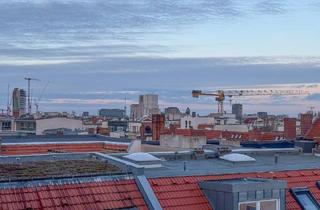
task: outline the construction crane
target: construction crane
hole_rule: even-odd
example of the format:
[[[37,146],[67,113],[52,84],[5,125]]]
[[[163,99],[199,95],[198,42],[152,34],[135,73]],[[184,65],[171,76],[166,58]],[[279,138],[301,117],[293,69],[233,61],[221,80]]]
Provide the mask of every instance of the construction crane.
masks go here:
[[[40,81],[39,79],[27,77],[23,79],[27,80],[28,84],[28,88],[27,99],[28,112],[30,115],[32,110],[31,99],[31,81]]]
[[[247,96],[270,96],[291,95],[305,95],[309,94],[308,92],[300,90],[275,90],[262,89],[258,90],[219,90],[212,92],[203,92],[200,90],[193,90],[192,92],[192,96],[196,98],[198,98],[201,96],[210,96],[215,97],[215,99],[218,103],[218,113],[222,115],[224,112],[224,101],[226,97]]]
[[[39,111],[39,103],[41,100],[44,93],[50,82],[51,81],[48,81],[42,90],[42,91],[39,97],[35,102],[34,104],[36,108],[36,113],[40,112]]]

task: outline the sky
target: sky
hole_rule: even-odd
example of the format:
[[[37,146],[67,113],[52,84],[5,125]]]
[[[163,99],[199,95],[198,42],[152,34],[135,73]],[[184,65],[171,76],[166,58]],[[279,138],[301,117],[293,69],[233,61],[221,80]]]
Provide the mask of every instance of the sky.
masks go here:
[[[94,115],[99,108],[123,108],[127,97],[127,104],[138,102],[138,94],[151,93],[159,94],[160,106],[177,106],[183,110],[188,107],[203,114],[216,111],[217,106],[212,98],[195,99],[191,97],[192,88],[210,91],[221,89],[296,89],[309,91],[309,95],[285,97],[247,97],[235,98],[231,103],[243,103],[245,112],[267,111],[271,113],[283,113],[293,115],[304,112],[313,107],[320,110],[320,29],[319,25],[320,11],[320,4],[318,0],[293,1],[289,0],[164,0],[158,1],[143,0],[0,0],[0,107],[5,109],[8,99],[8,84],[10,93],[13,87],[27,88],[23,77],[34,77],[42,81],[32,83],[32,94],[35,101],[39,101],[41,111],[89,111]],[[230,110],[230,102],[226,101],[226,108]]]

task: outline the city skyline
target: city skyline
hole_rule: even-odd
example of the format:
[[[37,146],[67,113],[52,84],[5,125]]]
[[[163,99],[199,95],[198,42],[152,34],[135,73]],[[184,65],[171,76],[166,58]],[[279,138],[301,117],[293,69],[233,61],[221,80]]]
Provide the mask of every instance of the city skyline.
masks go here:
[[[262,86],[275,87],[286,85],[291,88],[307,86],[311,92],[311,96],[256,99],[251,98],[240,100],[250,112],[265,110],[275,114],[285,112],[291,114],[305,111],[312,106],[319,110],[320,98],[318,87],[320,72],[320,46],[317,39],[320,31],[316,26],[320,8],[318,1],[310,0],[301,2],[252,0],[244,2],[239,0],[219,1],[162,1],[158,2],[148,1],[107,1],[93,0],[89,1],[61,0],[15,0],[0,2],[0,107],[5,108],[7,101],[7,84],[11,87],[26,88],[24,77],[37,77],[43,82],[33,84],[34,97],[38,98],[47,81],[50,83],[40,103],[40,110],[51,111],[89,111],[104,107],[111,108],[122,108],[124,98],[128,97],[128,102],[136,102],[136,97],[141,93],[159,93],[161,106],[178,106],[183,110],[188,103],[191,109],[205,113],[216,111],[216,106],[211,99],[194,100],[191,96],[192,89],[216,90],[222,88],[258,88]]]

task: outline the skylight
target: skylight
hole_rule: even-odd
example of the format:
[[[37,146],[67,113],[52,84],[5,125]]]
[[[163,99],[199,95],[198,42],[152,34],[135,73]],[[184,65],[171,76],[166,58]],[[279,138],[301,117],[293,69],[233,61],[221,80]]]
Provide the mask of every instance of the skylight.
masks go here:
[[[255,158],[253,158],[247,155],[235,153],[231,153],[229,154],[225,154],[227,155],[220,156],[220,160],[221,159],[232,162],[247,162],[256,161]]]
[[[318,210],[320,209],[320,205],[319,204],[315,199],[310,192],[308,188],[292,188],[291,191],[295,198],[298,202],[300,206],[301,206],[303,210]]]
[[[138,152],[139,153],[133,153],[125,156],[123,157],[137,162],[154,161],[158,161],[162,160],[148,153]]]

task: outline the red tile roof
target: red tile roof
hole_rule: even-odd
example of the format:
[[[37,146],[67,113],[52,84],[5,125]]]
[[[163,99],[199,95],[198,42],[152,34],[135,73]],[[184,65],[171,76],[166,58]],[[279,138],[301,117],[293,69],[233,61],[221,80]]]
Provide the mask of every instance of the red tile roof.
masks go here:
[[[306,139],[312,139],[318,141],[320,141],[320,118],[319,118],[317,119],[316,119],[312,125],[312,126],[308,131],[305,136]]]
[[[279,179],[287,180],[289,189],[293,187],[308,187],[315,198],[320,202],[320,191],[316,185],[316,182],[320,180],[320,170],[303,170],[299,171],[270,172],[253,173],[235,174],[220,175],[202,176],[175,177],[159,178],[148,179],[162,207],[167,210],[175,209],[192,210],[196,209],[207,210],[211,209],[210,205],[204,194],[202,192],[199,187],[198,182],[202,180],[216,180],[240,178],[256,178]],[[301,208],[288,190],[286,191],[286,210],[300,210]]]
[[[100,152],[105,150],[115,152],[126,152],[128,148],[128,145],[120,144],[111,144],[102,142],[100,143],[53,143],[31,144],[18,144],[2,145],[0,153],[3,155],[18,155],[41,154],[45,154],[53,151],[66,152]]]
[[[204,136],[208,139],[218,139],[223,138],[228,140],[232,140],[237,139],[244,141],[252,140],[267,141],[283,138],[284,136],[283,132],[269,132],[255,131],[245,132],[229,131],[213,130],[209,130],[202,128],[205,125],[200,125],[201,129],[183,129],[177,128],[165,129],[160,133],[163,135],[171,135],[192,136]]]
[[[37,210],[66,209],[83,210],[92,209],[97,210],[129,208],[134,207],[145,210],[147,209],[146,205],[139,190],[134,180],[122,180],[118,181],[108,181],[76,184],[54,185],[36,187],[22,188],[0,190],[0,210],[24,210],[28,209]]]
[[[33,210],[56,209],[73,209],[77,210],[92,209],[98,210],[103,209],[131,208],[135,206],[139,209],[148,209],[134,180],[121,180],[119,181],[108,181],[76,184],[54,185],[35,187],[10,189],[0,190],[0,209],[7,210],[11,209],[15,210],[32,208]],[[300,207],[289,191],[291,187],[308,187],[316,200],[320,201],[320,191],[315,183],[320,180],[320,169],[314,170],[283,171],[281,172],[264,172],[220,175],[198,176],[173,177],[159,178],[150,178],[149,181],[163,209],[168,210],[189,210],[199,209],[204,210],[210,210],[211,206],[203,193],[199,187],[198,182],[205,180],[216,180],[242,178],[255,178],[278,179],[287,180],[288,184],[288,188],[286,194],[286,210],[300,210]]]

